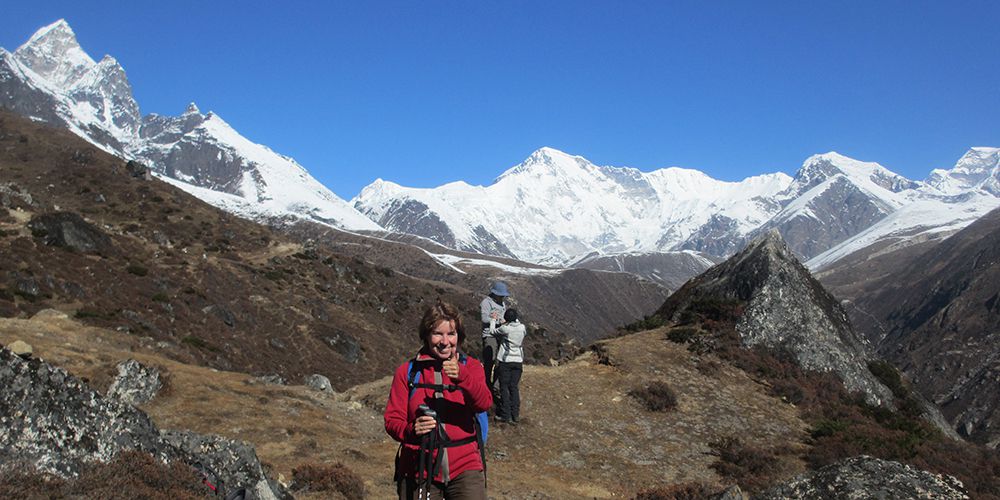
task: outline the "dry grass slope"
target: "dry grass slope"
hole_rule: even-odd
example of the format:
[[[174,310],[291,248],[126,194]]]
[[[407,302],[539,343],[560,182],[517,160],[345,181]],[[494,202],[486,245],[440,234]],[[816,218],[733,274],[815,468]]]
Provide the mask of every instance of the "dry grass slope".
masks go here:
[[[795,408],[768,395],[767,389],[741,372],[707,356],[698,356],[667,340],[662,329],[602,342],[600,356],[591,352],[559,367],[526,366],[522,392],[522,423],[518,426],[493,426],[488,449],[490,492],[494,498],[628,498],[647,488],[699,482],[718,489],[732,483],[710,467],[719,459],[709,443],[736,436],[761,448],[796,447],[807,431]],[[34,345],[36,355],[89,379],[99,390],[106,390],[117,363],[129,357],[164,368],[170,375],[170,389],[143,407],[160,427],[214,433],[252,443],[274,476],[291,483],[296,467],[341,464],[361,476],[369,498],[392,497],[392,464],[397,445],[383,432],[381,412],[388,390],[389,377],[328,396],[301,386],[267,385],[247,375],[182,363],[162,357],[147,340],[81,324],[49,310],[32,319],[0,319],[0,344],[22,339]],[[651,412],[627,393],[656,381],[667,381],[677,394],[677,408],[670,412]],[[776,463],[783,478],[804,470],[803,463],[789,454]],[[330,498],[331,491],[312,491],[303,498]]]

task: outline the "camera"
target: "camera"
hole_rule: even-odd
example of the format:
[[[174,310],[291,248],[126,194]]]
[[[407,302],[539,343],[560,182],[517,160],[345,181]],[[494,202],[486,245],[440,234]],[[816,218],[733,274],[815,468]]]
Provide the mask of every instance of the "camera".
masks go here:
[[[418,405],[418,410],[422,415],[431,417],[432,418],[437,419],[437,415],[436,411],[432,410],[429,406],[425,404]]]

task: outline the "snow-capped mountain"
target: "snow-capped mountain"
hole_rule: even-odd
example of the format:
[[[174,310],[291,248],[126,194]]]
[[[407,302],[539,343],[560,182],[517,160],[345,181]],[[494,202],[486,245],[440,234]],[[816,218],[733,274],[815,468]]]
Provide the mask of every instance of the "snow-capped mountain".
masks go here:
[[[918,187],[918,183],[894,173],[876,163],[858,161],[833,152],[809,157],[797,172],[790,186],[775,198],[784,206],[773,218],[753,232],[759,234],[777,228],[790,248],[800,257],[809,258],[862,231],[908,203],[909,198],[905,193]]]
[[[944,236],[966,225],[1000,204],[1000,199],[989,189],[996,184],[998,150],[990,148],[974,148],[951,170],[936,170],[928,182],[914,182],[875,163],[858,161],[833,152],[808,157],[793,179],[781,173],[752,177],[739,182],[720,182],[698,171],[673,167],[646,173],[630,168],[596,166],[583,158],[544,147],[485,187],[458,182],[431,189],[407,188],[381,179],[365,188],[353,201],[355,207],[390,230],[421,235],[455,248],[520,258],[546,264],[567,265],[585,256],[694,250],[719,258],[731,255],[753,237],[776,228],[798,256],[806,259],[828,252],[809,263],[817,267],[892,234],[937,232]]]
[[[354,206],[387,229],[418,234],[459,249],[507,255],[538,263],[565,265],[594,252],[605,254],[679,249],[715,216],[732,220],[730,231],[741,236],[768,220],[781,207],[769,200],[786,188],[792,179],[782,173],[753,177],[740,182],[721,182],[693,169],[670,168],[647,173],[631,168],[597,166],[585,159],[550,148],[541,148],[520,164],[507,170],[488,186],[472,186],[460,181],[431,189],[408,188],[377,179],[352,200]]]
[[[972,190],[981,190],[1000,197],[1000,148],[982,147],[974,147],[969,150],[958,162],[954,168],[950,170],[934,169],[926,182],[946,195],[957,195]]]
[[[193,103],[182,116],[141,115],[125,71],[113,57],[106,56],[97,63],[80,47],[70,26],[62,19],[37,31],[27,42],[12,53],[0,48],[0,103],[23,115],[68,128],[108,152],[148,164],[161,177],[205,200],[249,218],[267,218],[291,216],[313,220],[349,229],[377,230],[382,229],[317,181],[298,163],[242,136],[215,113],[202,114]]]

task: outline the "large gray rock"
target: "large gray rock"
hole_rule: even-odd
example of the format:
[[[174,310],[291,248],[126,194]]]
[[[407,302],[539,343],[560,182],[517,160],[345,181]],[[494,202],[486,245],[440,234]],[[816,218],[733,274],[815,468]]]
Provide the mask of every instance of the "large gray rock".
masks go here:
[[[827,499],[831,500],[852,499],[883,499],[888,500],[912,498],[956,499],[969,499],[961,482],[952,476],[932,474],[897,462],[883,460],[867,456],[857,456],[819,469],[761,493],[754,499]]]
[[[313,374],[305,377],[304,381],[307,386],[322,392],[333,392],[331,381],[326,377],[318,374]]]
[[[212,468],[230,491],[237,488],[246,488],[251,498],[266,499],[283,498],[287,495],[279,484],[268,481],[253,448],[246,444],[215,436],[205,436],[183,431],[161,432],[145,413],[117,399],[103,397],[76,377],[39,359],[24,360],[5,349],[0,349],[0,474],[8,467],[26,466],[38,471],[65,477],[76,477],[85,463],[108,462],[122,450],[136,450],[147,452],[164,462],[181,460],[189,464],[201,463]]]
[[[182,453],[162,441],[156,428],[147,415],[124,403],[104,398],[77,378],[38,359],[24,360],[5,349],[0,349],[0,464],[23,463],[41,471],[67,477],[78,475],[82,463],[95,461],[108,462],[121,450],[134,449],[148,452],[164,461],[183,457]]]
[[[151,401],[163,386],[159,371],[155,368],[145,366],[133,359],[129,359],[117,365],[118,373],[108,390],[106,397],[119,400],[128,404],[137,405]]]
[[[71,212],[57,212],[36,216],[29,221],[28,226],[34,234],[42,238],[46,244],[70,249],[83,253],[98,253],[108,251],[112,246],[110,238],[102,231],[95,226],[87,222],[78,214]]]
[[[745,347],[761,346],[791,354],[800,366],[808,370],[836,373],[849,391],[862,393],[869,403],[892,405],[893,395],[869,370],[866,363],[875,357],[868,342],[854,331],[838,301],[830,295],[790,251],[777,231],[771,231],[752,242],[742,251],[690,281],[669,298],[657,314],[669,321],[680,321],[686,313],[696,309],[693,305],[707,302],[738,303],[744,310],[735,326]]]
[[[225,480],[225,490],[230,492],[244,487],[249,493],[256,493],[249,498],[257,498],[261,500],[270,500],[284,497],[285,493],[276,483],[272,486],[267,477],[253,447],[245,443],[213,435],[202,435],[188,431],[164,431],[160,434],[167,443],[194,454],[202,465],[208,467]]]

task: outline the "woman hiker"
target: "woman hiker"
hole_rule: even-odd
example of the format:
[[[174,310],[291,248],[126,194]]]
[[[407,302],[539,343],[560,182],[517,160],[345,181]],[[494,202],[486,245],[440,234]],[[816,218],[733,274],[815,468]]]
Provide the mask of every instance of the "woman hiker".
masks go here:
[[[496,371],[500,386],[500,397],[499,407],[496,412],[496,421],[518,424],[520,407],[519,384],[522,375],[523,357],[522,345],[526,332],[525,326],[521,323],[516,309],[510,308],[505,311],[503,325],[496,329],[494,334],[499,342]]]
[[[440,301],[425,312],[417,329],[422,345],[415,358],[399,366],[395,372],[384,416],[385,428],[389,435],[401,444],[396,463],[396,480],[399,499],[438,498],[449,500],[485,500],[485,477],[481,443],[476,418],[477,413],[486,411],[492,404],[492,394],[487,386],[482,365],[461,351],[465,335],[460,314],[453,305]]]

